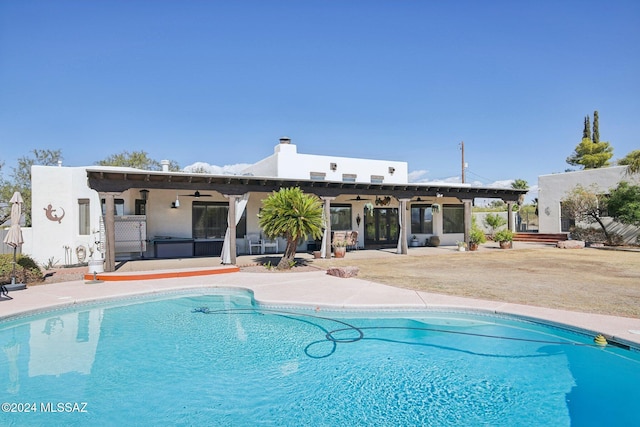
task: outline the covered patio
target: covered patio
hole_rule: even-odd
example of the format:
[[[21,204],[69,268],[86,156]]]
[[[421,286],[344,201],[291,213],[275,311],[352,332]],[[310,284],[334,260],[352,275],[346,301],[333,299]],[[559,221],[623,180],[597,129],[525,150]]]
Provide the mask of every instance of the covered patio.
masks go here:
[[[134,189],[152,197],[153,192],[176,192],[176,200],[179,191],[190,192],[194,195],[207,192],[214,192],[224,197],[228,207],[228,218],[235,218],[240,201],[248,195],[257,194],[263,198],[270,193],[286,187],[300,187],[305,193],[314,194],[324,201],[325,216],[329,217],[332,203],[349,196],[354,203],[362,203],[366,199],[378,201],[397,211],[398,220],[397,253],[407,254],[411,220],[409,214],[411,205],[423,203],[435,203],[441,200],[449,200],[462,205],[464,210],[464,240],[468,243],[471,224],[471,209],[475,198],[490,198],[503,200],[511,213],[513,207],[528,190],[482,187],[460,184],[423,183],[395,184],[275,178],[250,176],[222,175],[161,171],[128,170],[96,167],[87,169],[88,184],[91,189],[96,190],[105,202],[104,228],[105,236],[105,272],[115,271],[115,245],[116,241],[115,222],[115,198]],[[229,238],[224,240],[229,252],[229,264],[237,264],[236,238]],[[228,236],[236,236],[236,223],[228,220]],[[324,256],[331,257],[331,246],[326,244]],[[508,228],[513,229],[513,220],[510,214]],[[331,236],[331,224],[328,220],[326,230]]]

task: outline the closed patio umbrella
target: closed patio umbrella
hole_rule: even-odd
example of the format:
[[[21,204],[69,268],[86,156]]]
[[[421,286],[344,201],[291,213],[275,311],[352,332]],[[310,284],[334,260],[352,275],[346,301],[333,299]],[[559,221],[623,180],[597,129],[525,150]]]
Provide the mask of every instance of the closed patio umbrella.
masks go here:
[[[15,284],[16,276],[16,249],[24,243],[22,232],[20,225],[20,221],[22,213],[22,206],[23,200],[19,192],[15,192],[10,201],[12,203],[10,220],[11,220],[9,231],[4,240],[4,243],[12,247],[13,247],[13,257],[12,284],[13,286]]]

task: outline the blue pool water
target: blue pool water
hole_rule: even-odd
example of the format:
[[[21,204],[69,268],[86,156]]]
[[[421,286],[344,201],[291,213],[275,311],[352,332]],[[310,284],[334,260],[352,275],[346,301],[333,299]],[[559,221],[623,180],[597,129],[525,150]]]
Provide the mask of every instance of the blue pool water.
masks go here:
[[[431,312],[363,312],[281,309],[256,306],[248,293],[230,290],[214,290],[195,293],[176,294],[83,306],[0,322],[0,401],[4,403],[0,426],[110,425],[348,426],[473,425],[508,426],[637,425],[640,415],[636,408],[640,384],[640,353],[620,348],[594,346],[593,337],[521,320],[484,315]]]

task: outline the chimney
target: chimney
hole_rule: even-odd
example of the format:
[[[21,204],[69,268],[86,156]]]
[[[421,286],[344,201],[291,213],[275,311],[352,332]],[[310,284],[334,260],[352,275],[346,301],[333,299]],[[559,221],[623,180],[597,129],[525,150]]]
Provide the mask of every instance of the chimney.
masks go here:
[[[169,172],[169,167],[170,161],[168,160],[161,160],[162,170],[164,172]]]
[[[286,137],[281,137],[279,140],[280,144],[289,144],[291,143],[291,139],[290,138],[285,136]]]

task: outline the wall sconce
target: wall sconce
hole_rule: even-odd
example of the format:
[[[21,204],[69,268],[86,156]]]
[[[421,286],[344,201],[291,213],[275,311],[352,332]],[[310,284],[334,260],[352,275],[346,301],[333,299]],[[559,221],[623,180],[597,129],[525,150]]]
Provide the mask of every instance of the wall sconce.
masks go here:
[[[390,167],[388,168],[389,174],[393,175],[395,171],[395,168],[394,167]]]
[[[173,209],[181,207],[180,206],[180,204],[179,199],[177,194],[175,202],[172,202],[171,207]]]
[[[142,200],[147,201],[148,199],[149,190],[143,189],[141,190],[140,191],[140,195]]]
[[[361,217],[359,213],[358,213],[356,217],[356,221],[358,228],[360,225],[361,221]]]
[[[332,171],[336,171],[337,169],[337,163],[330,163],[330,168]]]

